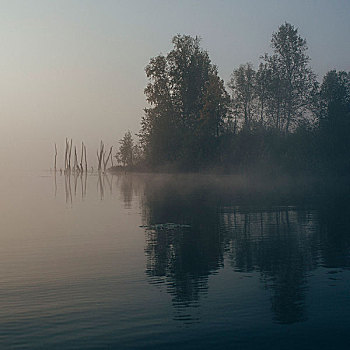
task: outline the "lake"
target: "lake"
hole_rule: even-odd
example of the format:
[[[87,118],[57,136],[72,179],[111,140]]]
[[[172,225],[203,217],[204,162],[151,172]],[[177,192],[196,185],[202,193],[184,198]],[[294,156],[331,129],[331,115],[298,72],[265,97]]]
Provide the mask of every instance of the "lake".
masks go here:
[[[253,183],[234,176],[136,174],[67,176],[56,174],[15,173],[3,176],[1,183],[0,288],[0,349],[348,349],[350,345],[350,199],[347,192],[340,190],[324,191],[318,185],[297,181],[292,184],[274,181]]]

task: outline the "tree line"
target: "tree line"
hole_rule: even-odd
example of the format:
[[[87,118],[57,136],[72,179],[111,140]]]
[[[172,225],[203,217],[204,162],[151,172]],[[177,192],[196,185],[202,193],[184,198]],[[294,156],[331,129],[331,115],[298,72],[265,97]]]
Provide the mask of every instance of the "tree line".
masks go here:
[[[177,171],[196,171],[212,169],[228,172],[264,171],[269,173],[282,172],[329,173],[348,174],[350,169],[349,143],[350,121],[350,72],[331,70],[324,76],[320,84],[311,68],[306,40],[299,35],[297,27],[285,22],[272,36],[271,42],[272,54],[264,53],[256,70],[251,63],[245,63],[234,69],[227,84],[219,76],[217,66],[211,62],[208,52],[200,47],[200,38],[177,34],[172,40],[173,48],[167,55],[161,54],[151,59],[145,70],[149,82],[144,91],[149,106],[144,111],[137,143],[128,131],[121,141],[117,158],[126,168]]]

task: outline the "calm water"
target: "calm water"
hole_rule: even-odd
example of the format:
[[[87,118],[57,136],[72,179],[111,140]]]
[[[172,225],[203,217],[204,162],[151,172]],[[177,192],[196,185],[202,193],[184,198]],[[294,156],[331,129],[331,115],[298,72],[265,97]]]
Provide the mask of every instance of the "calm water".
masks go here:
[[[10,174],[1,180],[0,291],[0,349],[301,349],[349,349],[350,340],[350,198],[343,191],[327,193],[305,184],[286,185],[273,183],[249,185],[233,177],[137,175],[71,177],[30,174]]]

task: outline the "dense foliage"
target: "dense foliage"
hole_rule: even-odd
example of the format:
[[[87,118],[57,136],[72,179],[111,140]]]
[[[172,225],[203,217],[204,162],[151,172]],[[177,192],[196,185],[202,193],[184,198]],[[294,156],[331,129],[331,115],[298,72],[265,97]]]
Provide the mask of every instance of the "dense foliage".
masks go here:
[[[160,55],[152,59],[146,69],[146,74],[150,81],[145,90],[146,97],[150,107],[145,109],[145,115],[142,120],[141,131],[141,143],[144,149],[146,158],[152,166],[156,166],[175,163],[179,166],[190,168],[198,167],[208,161],[214,161],[218,154],[219,146],[218,141],[226,126],[230,100],[224,86],[224,82],[218,76],[217,68],[211,63],[208,53],[200,48],[200,39],[178,35],[173,38],[174,49],[166,56]]]
[[[146,68],[146,74],[149,81],[145,93],[149,107],[145,109],[139,135],[138,164],[154,170],[202,170],[213,169],[232,172],[262,171],[266,173],[293,173],[348,174],[350,169],[349,143],[350,121],[350,73],[332,71],[328,72],[321,83],[317,82],[316,77],[311,68],[306,41],[298,33],[298,29],[286,22],[271,37],[272,54],[264,54],[257,70],[249,62],[234,69],[226,89],[223,80],[219,77],[217,68],[211,61],[207,52],[200,47],[200,38],[177,35],[172,39],[173,49],[167,54],[152,58]],[[133,139],[128,136],[132,145],[126,148],[133,150]],[[121,156],[122,163],[132,164],[136,162],[124,161]],[[128,152],[120,150],[120,155]]]

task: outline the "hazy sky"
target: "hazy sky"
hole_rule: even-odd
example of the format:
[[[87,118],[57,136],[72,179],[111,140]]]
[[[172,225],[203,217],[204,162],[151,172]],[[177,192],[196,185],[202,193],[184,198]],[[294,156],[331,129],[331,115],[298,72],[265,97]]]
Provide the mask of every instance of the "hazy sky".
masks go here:
[[[0,159],[2,168],[13,168],[46,169],[52,166],[53,143],[57,141],[61,154],[65,136],[71,137],[78,143],[83,139],[88,145],[88,153],[94,157],[100,138],[110,145],[115,145],[127,129],[137,133],[145,102],[143,92],[146,82],[144,69],[150,58],[162,52],[167,53],[171,47],[171,37],[178,33],[202,36],[202,47],[208,50],[212,61],[218,65],[221,77],[227,81],[232,70],[242,63],[249,61],[257,66],[261,54],[269,52],[271,35],[285,20],[298,27],[301,35],[307,39],[312,65],[320,80],[329,69],[350,70],[350,0],[282,1],[188,0],[184,1],[166,0],[113,1],[103,0],[73,0],[19,1],[0,1],[0,122]]]

